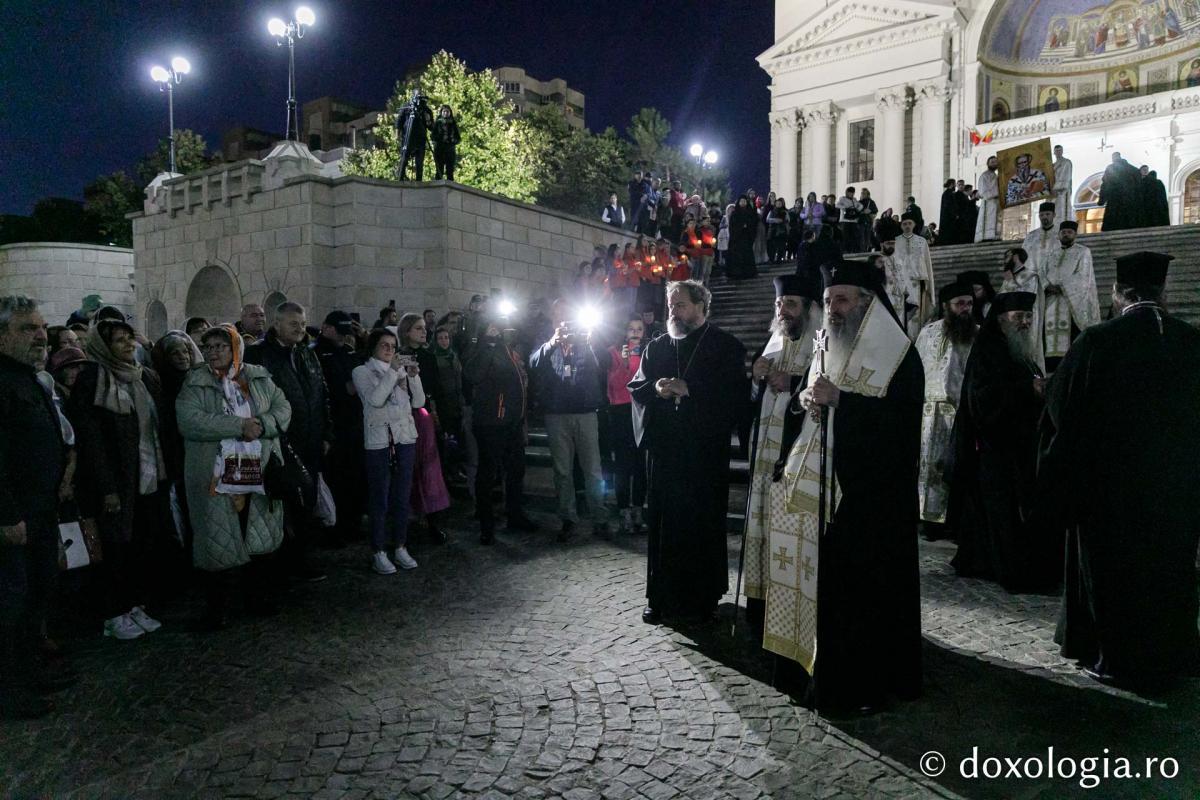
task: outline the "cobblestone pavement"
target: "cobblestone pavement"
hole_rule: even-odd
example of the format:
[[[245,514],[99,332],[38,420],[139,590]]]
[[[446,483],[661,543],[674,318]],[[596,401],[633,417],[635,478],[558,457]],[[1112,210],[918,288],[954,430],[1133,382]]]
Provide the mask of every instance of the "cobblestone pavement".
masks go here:
[[[1051,638],[1057,603],[1052,597],[1010,597],[988,583],[953,579],[946,545],[922,544],[926,661],[926,695],[872,717],[844,722],[821,719],[770,687],[770,664],[744,629],[731,637],[732,606],[723,606],[721,623],[681,631],[642,625],[644,539],[577,535],[569,544],[554,544],[552,533],[502,535],[494,549],[481,548],[464,522],[447,545],[419,550],[420,569],[384,578],[371,573],[361,547],[328,553],[329,581],[291,590],[282,615],[270,620],[241,620],[219,634],[185,633],[186,606],[166,615],[164,630],[128,644],[92,637],[72,643],[82,683],[58,696],[59,713],[41,722],[0,726],[0,791],[12,797],[506,798],[671,798],[846,797],[1195,797],[1199,791],[1196,686],[1155,702],[1095,686],[1057,656]],[[1076,780],[971,780],[958,776],[959,763],[976,746],[984,758],[1060,755],[1127,756],[1175,757],[1180,769],[1175,780],[1109,780],[1087,793]],[[942,751],[950,766],[935,782],[918,769],[923,752]],[[737,565],[737,538],[730,537],[731,564]]]

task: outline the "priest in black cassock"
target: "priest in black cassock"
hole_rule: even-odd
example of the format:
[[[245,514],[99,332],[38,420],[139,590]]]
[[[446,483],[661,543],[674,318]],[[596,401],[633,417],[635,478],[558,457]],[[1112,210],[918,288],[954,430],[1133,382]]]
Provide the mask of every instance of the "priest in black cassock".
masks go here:
[[[954,451],[950,521],[958,533],[959,548],[951,564],[960,576],[995,580],[1011,593],[1055,591],[1061,581],[1063,536],[1049,531],[1035,518],[1035,485],[1038,443],[1038,423],[1043,410],[1045,378],[1031,327],[1036,294],[1018,291],[997,294],[968,358],[954,428]]]
[[[1168,314],[1162,303],[1170,255],[1142,251],[1117,258],[1117,282],[1113,288],[1113,319],[1087,329],[1076,339],[1048,385],[1038,480],[1043,506],[1069,530],[1063,603],[1056,638],[1064,656],[1078,660],[1092,678],[1121,685],[1150,687],[1180,675],[1200,675],[1196,557],[1200,530],[1200,499],[1195,472],[1200,444],[1200,331]]]
[[[727,534],[726,530],[731,432],[746,413],[749,395],[745,348],[737,339],[708,322],[712,294],[699,282],[687,280],[667,284],[668,335],[656,338],[643,351],[638,372],[628,386],[633,401],[635,437],[648,450],[648,527],[647,604],[642,620],[655,625],[664,617],[702,619],[711,617],[728,586]]]
[[[919,459],[924,376],[919,356],[894,313],[877,271],[862,263],[844,261],[825,270],[824,308],[828,345],[823,375],[817,358],[799,400],[812,417],[829,414],[828,432],[833,499],[823,537],[819,531],[820,423],[806,424],[792,448],[784,471],[789,506],[800,514],[790,537],[783,528],[772,529],[772,593],[768,593],[766,649],[797,662],[812,679],[807,686],[807,703],[825,712],[871,712],[892,698],[911,699],[921,690],[920,584],[917,544]],[[792,619],[794,624],[775,629],[779,615]],[[782,590],[790,585],[796,588],[790,597]]]

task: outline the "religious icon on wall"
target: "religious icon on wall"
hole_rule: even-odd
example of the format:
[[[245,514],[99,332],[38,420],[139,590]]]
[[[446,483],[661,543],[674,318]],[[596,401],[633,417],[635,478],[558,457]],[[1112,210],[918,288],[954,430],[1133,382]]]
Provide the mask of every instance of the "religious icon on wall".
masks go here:
[[[991,108],[990,121],[995,122],[1004,121],[1008,120],[1010,115],[1008,103],[1002,98],[996,98],[992,103]]]
[[[998,151],[996,155],[1000,163],[999,172],[1002,188],[999,199],[1002,209],[1029,203],[1053,197],[1054,171],[1049,137],[1022,145]]]
[[[1040,86],[1038,92],[1038,106],[1041,112],[1046,113],[1058,111],[1068,106],[1068,88],[1064,86]]]
[[[1138,72],[1136,68],[1130,67],[1109,71],[1107,80],[1108,90],[1107,100],[1111,100],[1128,98],[1136,95],[1138,86]]]
[[[1179,74],[1179,84],[1180,88],[1190,88],[1200,86],[1200,58],[1195,58],[1181,62]]]

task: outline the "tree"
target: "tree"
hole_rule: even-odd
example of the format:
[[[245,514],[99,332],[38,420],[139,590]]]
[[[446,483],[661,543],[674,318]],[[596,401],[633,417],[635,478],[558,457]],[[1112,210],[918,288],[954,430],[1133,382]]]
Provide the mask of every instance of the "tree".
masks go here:
[[[571,127],[560,112],[550,107],[543,107],[535,110],[523,118],[532,131],[539,148],[538,163],[540,188],[537,202],[548,207],[592,219],[598,215],[610,192],[617,191],[619,196],[625,183],[630,146],[610,127],[599,135]]]
[[[346,174],[394,180],[399,159],[400,142],[394,127],[397,113],[418,85],[427,97],[435,115],[444,103],[453,109],[462,139],[457,149],[456,181],[467,185],[522,201],[533,202],[538,188],[536,156],[539,150],[534,132],[518,119],[511,119],[514,108],[505,98],[501,87],[490,70],[470,72],[464,62],[443,50],[434,55],[429,65],[411,82],[399,81],[376,130],[376,151],[354,150],[343,159],[342,168]],[[425,173],[434,173],[431,147],[426,150]]]
[[[671,125],[656,108],[642,108],[632,117],[626,132],[633,145],[633,156],[635,162],[652,169],[656,166],[662,149],[671,129]]]
[[[107,175],[100,176],[84,188],[84,210],[93,220],[104,242],[123,247],[132,247],[132,224],[124,215],[141,209],[142,190],[123,169]]]
[[[208,154],[206,141],[198,134],[188,129],[175,129],[176,145],[176,172],[185,175],[205,169],[213,164],[213,158]],[[143,157],[137,164],[136,171],[143,187],[151,182],[156,175],[169,169],[169,160],[170,144],[169,139],[161,139],[155,150]]]

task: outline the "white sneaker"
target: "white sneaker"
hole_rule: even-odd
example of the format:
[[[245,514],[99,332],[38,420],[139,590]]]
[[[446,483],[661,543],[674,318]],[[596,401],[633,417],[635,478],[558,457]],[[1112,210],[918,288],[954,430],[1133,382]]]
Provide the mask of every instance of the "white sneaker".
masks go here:
[[[410,555],[405,546],[397,547],[394,553],[394,559],[402,568],[407,570],[417,568],[419,563]]]
[[[143,635],[146,631],[130,618],[129,614],[124,614],[105,621],[103,631],[104,636],[116,638],[120,640],[128,640],[135,639]]]
[[[127,615],[132,621],[146,632],[154,632],[161,628],[162,624],[148,615],[142,606],[136,606]]]
[[[376,551],[373,557],[373,568],[376,573],[383,575],[389,575],[396,573],[396,567],[388,558],[384,551]]]

